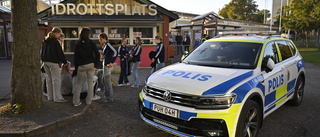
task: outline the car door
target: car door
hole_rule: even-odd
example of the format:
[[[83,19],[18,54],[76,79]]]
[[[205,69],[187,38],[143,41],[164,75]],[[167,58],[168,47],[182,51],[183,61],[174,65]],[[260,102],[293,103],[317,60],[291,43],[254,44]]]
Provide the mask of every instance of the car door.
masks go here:
[[[298,72],[297,63],[299,60],[295,57],[297,53],[296,49],[295,48],[290,41],[280,40],[281,41],[276,41],[278,48],[279,46],[280,56],[280,63],[284,71],[285,79],[286,83],[284,83],[284,89],[282,93],[279,93],[279,96],[283,96],[283,100],[286,100],[290,94],[291,95],[293,93],[294,87]],[[278,103],[282,103],[281,101]]]
[[[283,63],[280,63],[280,53],[275,41],[270,41],[272,42],[267,43],[264,50],[263,57],[269,57],[274,61],[275,65],[275,66],[271,72],[262,71],[262,74],[264,78],[263,84],[265,88],[265,97],[264,112],[266,115],[270,113],[278,107],[280,105],[278,104],[283,98],[283,94],[285,90],[283,85],[286,83],[285,72],[283,65]]]

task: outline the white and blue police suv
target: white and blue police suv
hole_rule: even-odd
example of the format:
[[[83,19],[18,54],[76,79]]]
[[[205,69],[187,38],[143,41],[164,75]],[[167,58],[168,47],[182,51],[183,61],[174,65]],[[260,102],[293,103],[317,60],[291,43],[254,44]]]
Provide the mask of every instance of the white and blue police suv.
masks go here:
[[[147,78],[145,86],[139,95],[139,104],[140,116],[146,123],[173,134],[180,136],[202,136],[225,137],[255,137],[259,129],[262,125],[262,120],[271,113],[286,103],[297,106],[301,104],[304,95],[305,75],[304,62],[296,47],[291,40],[285,38],[269,36],[223,36],[221,37],[208,40],[202,44],[180,62],[166,67],[154,73]]]

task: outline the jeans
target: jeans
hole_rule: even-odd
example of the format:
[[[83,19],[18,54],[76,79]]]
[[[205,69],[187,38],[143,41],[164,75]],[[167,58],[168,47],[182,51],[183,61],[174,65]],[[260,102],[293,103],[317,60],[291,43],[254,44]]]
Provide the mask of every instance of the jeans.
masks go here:
[[[120,61],[121,72],[120,72],[118,84],[123,84],[123,82],[126,83],[130,82],[129,81],[127,77],[128,71],[128,63],[126,59],[124,59]]]
[[[109,101],[113,101],[112,102],[114,101],[113,86],[112,88],[111,77],[111,72],[113,68],[114,67],[110,67],[104,66],[103,69],[103,75],[104,87],[106,99]]]
[[[88,86],[86,101],[86,104],[91,104],[93,95],[93,90],[94,82],[93,84],[94,70],[94,63],[90,63],[90,64],[83,65],[78,67],[77,76],[77,82],[75,88],[73,92],[73,104],[76,105],[80,103],[80,94],[83,86],[83,82],[86,81]]]
[[[158,70],[162,69],[165,65],[165,63],[157,63],[155,68],[152,68],[151,70],[151,74],[157,71]]]
[[[132,73],[134,77],[134,81],[135,79],[134,84],[134,85],[139,86],[141,85],[139,76],[138,71],[138,67],[140,63],[141,62],[133,62],[132,65]]]
[[[59,64],[57,63],[48,62],[44,62],[44,67],[46,75],[45,74],[46,79],[46,83],[47,89],[48,100],[58,101],[59,100],[64,100],[63,96],[62,96],[60,87],[61,85],[61,80]]]
[[[103,89],[104,89],[104,88],[103,84],[104,86],[103,82],[103,69],[99,69],[98,71],[97,69],[95,73],[97,74],[95,74],[98,78],[97,84],[98,82],[98,88]]]

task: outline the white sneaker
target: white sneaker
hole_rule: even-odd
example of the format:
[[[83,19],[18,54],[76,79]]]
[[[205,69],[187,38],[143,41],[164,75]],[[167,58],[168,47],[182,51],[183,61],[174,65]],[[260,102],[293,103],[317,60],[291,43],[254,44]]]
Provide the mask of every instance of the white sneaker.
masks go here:
[[[100,92],[101,90],[101,88],[99,88],[98,87],[97,92]]]
[[[139,88],[139,85],[131,85],[131,87],[135,88]]]
[[[91,99],[93,100],[97,100],[101,99],[101,97],[97,95],[96,95]]]
[[[126,83],[123,85],[129,86],[130,85],[129,81],[128,83]]]
[[[118,84],[118,88],[119,87],[125,86],[122,84]]]

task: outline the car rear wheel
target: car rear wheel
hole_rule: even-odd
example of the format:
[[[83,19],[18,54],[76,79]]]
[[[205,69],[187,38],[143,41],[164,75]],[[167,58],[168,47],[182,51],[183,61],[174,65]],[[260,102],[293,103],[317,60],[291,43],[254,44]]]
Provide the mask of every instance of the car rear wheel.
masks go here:
[[[260,127],[262,119],[261,120],[262,113],[259,106],[255,101],[249,100],[245,103],[245,104],[242,111],[241,112],[238,123],[236,133],[236,137],[253,137],[257,136],[258,131]]]
[[[292,99],[288,101],[289,104],[295,106],[299,106],[302,102],[304,95],[304,87],[305,83],[303,78],[300,76],[299,76],[295,86],[295,89],[294,94]]]

